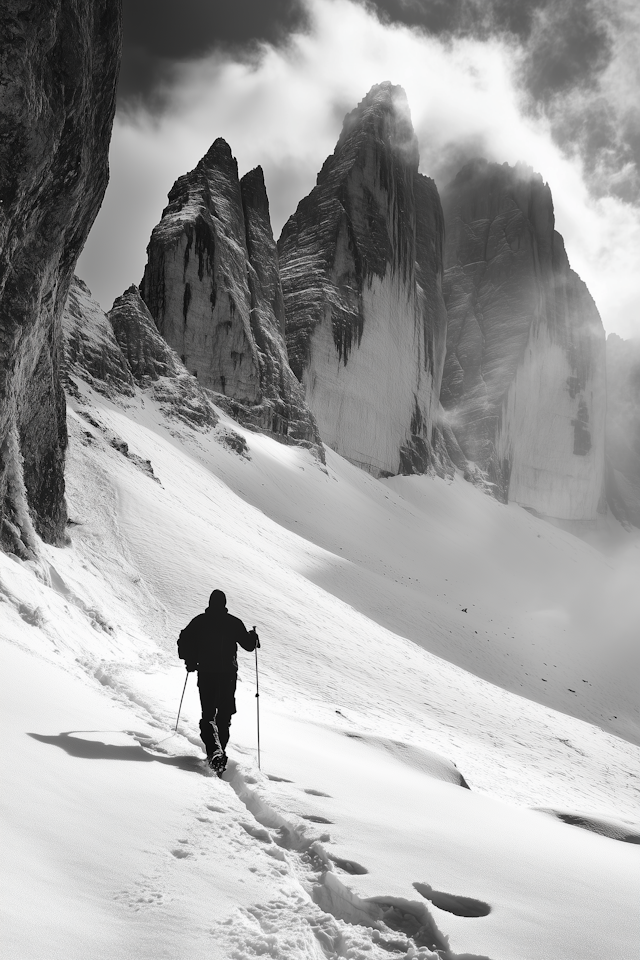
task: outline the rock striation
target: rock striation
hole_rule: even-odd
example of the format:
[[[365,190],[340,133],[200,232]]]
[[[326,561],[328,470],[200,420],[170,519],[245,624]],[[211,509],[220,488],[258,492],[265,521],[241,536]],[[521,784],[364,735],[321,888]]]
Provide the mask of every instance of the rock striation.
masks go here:
[[[262,170],[258,167],[239,180],[237,164],[226,141],[217,139],[195,169],[178,179],[169,194],[169,202],[151,236],[141,294],[162,336],[174,348],[190,373],[197,377],[202,386],[224,396],[228,409],[245,424],[272,432],[279,437],[301,442],[319,443],[316,425],[304,401],[303,393],[289,366],[284,341],[284,312],[276,247],[273,237]]]
[[[278,244],[286,317],[286,338],[291,367],[304,386],[306,399],[317,421],[324,442],[357,465],[377,476],[420,471],[449,464],[440,429],[439,391],[446,344],[446,315],[442,294],[443,216],[435,183],[418,172],[418,147],[404,90],[387,82],[374,87],[345,121],[335,152],[325,161],[313,189],[286,224]]]
[[[65,359],[65,388],[77,412],[93,430],[80,432],[80,443],[91,443],[99,437],[149,477],[160,483],[149,460],[143,459],[130,449],[128,443],[93,414],[86,386],[108,397],[113,403],[128,406],[151,399],[156,401],[162,413],[168,418],[181,421],[196,429],[207,430],[216,425],[217,415],[210,399],[159,334],[135,285],[117,299],[108,316],[93,299],[86,285],[74,276],[63,314],[63,336]],[[217,441],[243,454],[244,438],[224,429],[217,434]]]
[[[442,193],[446,230],[444,294],[449,324],[441,397],[464,455],[487,473],[499,500],[515,501],[548,517],[592,521],[603,508],[606,388],[604,332],[598,311],[583,281],[571,270],[561,236],[555,231],[553,205],[549,187],[529,167],[476,161],[467,164]]]
[[[614,334],[609,334],[606,343],[607,378],[607,435],[606,440],[607,462],[607,500],[612,512],[623,524],[640,527],[640,340],[625,340]]]
[[[110,396],[125,395],[131,396],[134,392],[134,378],[105,313],[97,302],[92,298],[90,290],[82,280],[74,276],[70,288],[62,319],[67,390],[73,391],[72,375],[79,376],[99,392]]]
[[[212,401],[196,379],[190,375],[178,357],[158,332],[153,320],[136,287],[132,286],[116,300],[107,315],[91,296],[89,289],[79,278],[74,276],[63,315],[63,334],[67,391],[82,403],[76,378],[115,401],[135,396],[136,388],[144,390],[146,395],[157,402],[165,416],[182,421],[193,427],[206,429],[216,426],[218,418]]]
[[[217,422],[217,417],[211,401],[197,380],[189,373],[175,352],[160,335],[151,316],[136,286],[131,286],[115,301],[107,316],[109,329],[133,379],[138,386],[147,390],[152,398],[158,401],[165,415],[179,419],[195,427],[213,427]]]
[[[26,557],[34,554],[34,531],[50,543],[63,540],[66,518],[64,495],[64,457],[67,440],[64,396],[61,384],[61,316],[76,262],[103,197],[108,178],[108,149],[115,106],[115,91],[120,58],[121,10],[120,0],[51,0],[36,4],[5,0],[0,11],[0,544],[5,549]]]

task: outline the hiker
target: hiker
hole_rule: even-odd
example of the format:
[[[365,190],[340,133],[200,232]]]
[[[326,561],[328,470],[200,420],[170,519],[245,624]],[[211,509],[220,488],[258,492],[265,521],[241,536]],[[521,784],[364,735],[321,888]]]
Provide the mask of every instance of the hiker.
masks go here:
[[[180,634],[178,642],[178,656],[185,661],[187,672],[198,671],[198,685],[202,711],[200,726],[201,735],[206,751],[208,764],[219,774],[225,769],[227,761],[225,750],[228,742],[232,715],[236,712],[235,695],[237,676],[237,644],[250,652],[261,646],[255,628],[248,632],[241,620],[227,612],[225,593],[217,589],[211,593],[208,606],[205,612],[195,617]]]

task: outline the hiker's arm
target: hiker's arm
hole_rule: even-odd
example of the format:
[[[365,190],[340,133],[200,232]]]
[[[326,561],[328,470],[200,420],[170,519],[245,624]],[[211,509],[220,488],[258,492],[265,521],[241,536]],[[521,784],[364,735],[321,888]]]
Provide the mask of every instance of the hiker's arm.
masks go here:
[[[258,635],[254,626],[251,631],[247,631],[243,624],[239,620],[239,623],[242,629],[238,631],[237,641],[246,651],[251,652],[260,646]]]
[[[179,658],[185,661],[186,668],[188,672],[196,671],[198,664],[197,637],[197,629],[194,625],[196,620],[192,620],[188,626],[180,632],[178,643],[178,654]]]

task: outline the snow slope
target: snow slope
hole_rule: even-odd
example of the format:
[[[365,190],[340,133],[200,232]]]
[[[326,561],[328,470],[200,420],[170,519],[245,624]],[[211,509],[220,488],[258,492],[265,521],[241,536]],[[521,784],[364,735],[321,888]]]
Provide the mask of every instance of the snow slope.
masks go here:
[[[43,546],[39,566],[0,556],[0,613],[5,746],[11,761],[2,797],[4,849],[10,854],[2,898],[7,955],[17,958],[247,958],[487,956],[494,960],[637,960],[640,940],[638,846],[555,819],[535,807],[620,826],[619,835],[637,837],[640,827],[640,726],[637,697],[638,551],[635,541],[609,556],[514,506],[504,507],[465,482],[416,477],[376,481],[328,450],[326,469],[307,452],[245,431],[226,419],[210,434],[168,419],[141,393],[116,405],[83,386],[69,418],[71,441],[67,482],[71,543],[62,550]],[[177,633],[217,586],[226,590],[230,610],[260,631],[262,773],[255,766],[254,661],[242,654],[237,716],[232,726],[232,762],[223,782],[205,775],[199,764],[197,692],[189,681],[178,736],[171,735],[185,674],[174,654]],[[248,457],[218,441],[230,429],[246,437]]]

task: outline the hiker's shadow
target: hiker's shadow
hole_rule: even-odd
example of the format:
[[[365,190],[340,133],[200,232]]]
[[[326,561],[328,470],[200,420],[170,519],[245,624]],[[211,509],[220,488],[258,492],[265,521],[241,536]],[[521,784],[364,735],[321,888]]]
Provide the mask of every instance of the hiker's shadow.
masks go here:
[[[160,756],[146,751],[139,745],[115,745],[96,740],[84,739],[76,734],[81,733],[97,733],[101,731],[66,731],[56,735],[46,735],[28,732],[28,736],[40,742],[56,746],[62,749],[69,755],[77,758],[147,762],[157,762],[172,766],[188,772],[204,773],[200,759],[192,756]]]

